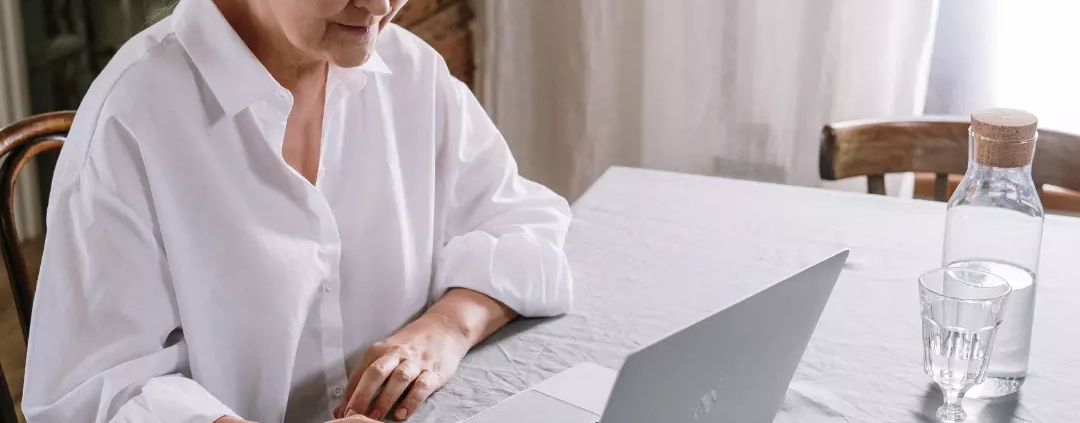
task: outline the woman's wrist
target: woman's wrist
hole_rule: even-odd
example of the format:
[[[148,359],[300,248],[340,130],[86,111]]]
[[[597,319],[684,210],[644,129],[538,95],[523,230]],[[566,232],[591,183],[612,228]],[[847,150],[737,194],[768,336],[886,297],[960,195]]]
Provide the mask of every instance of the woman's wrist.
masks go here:
[[[460,336],[469,348],[478,344],[500,328],[514,319],[517,315],[513,310],[499,302],[479,292],[461,288],[456,288],[449,291],[424,314],[423,319],[431,319],[453,333]]]

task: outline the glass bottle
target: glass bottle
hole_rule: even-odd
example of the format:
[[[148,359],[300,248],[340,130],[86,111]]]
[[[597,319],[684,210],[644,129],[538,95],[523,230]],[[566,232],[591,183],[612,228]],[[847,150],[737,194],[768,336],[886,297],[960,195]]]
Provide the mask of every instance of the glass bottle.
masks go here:
[[[985,381],[967,393],[970,397],[991,398],[1012,394],[1019,390],[1027,375],[1035,301],[1036,283],[1044,219],[1044,210],[1030,172],[1037,138],[1037,118],[1030,113],[1009,109],[988,109],[972,114],[969,132],[969,162],[967,172],[948,203],[944,244],[943,265],[973,268],[991,272],[1005,279],[1014,289],[1006,301],[1003,321],[996,336]]]

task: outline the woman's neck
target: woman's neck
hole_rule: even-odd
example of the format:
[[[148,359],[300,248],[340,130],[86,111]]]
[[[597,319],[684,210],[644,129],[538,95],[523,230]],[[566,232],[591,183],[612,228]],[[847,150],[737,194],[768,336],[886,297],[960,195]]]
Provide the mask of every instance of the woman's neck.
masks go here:
[[[222,14],[251,51],[277,82],[295,95],[298,88],[310,85],[311,78],[325,80],[328,65],[326,61],[313,58],[292,44],[287,38],[279,26],[270,19],[268,11],[258,9],[260,2],[254,2],[235,0],[214,0]]]

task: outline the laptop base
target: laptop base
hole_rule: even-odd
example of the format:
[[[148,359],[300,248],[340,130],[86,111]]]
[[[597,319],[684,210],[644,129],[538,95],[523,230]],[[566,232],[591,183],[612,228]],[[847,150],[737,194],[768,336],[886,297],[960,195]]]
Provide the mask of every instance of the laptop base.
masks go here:
[[[511,397],[494,407],[466,421],[468,423],[501,423],[505,422],[526,423],[547,423],[551,422],[570,423],[597,423],[599,420],[615,382],[617,372],[592,363],[583,363],[566,370],[526,390]]]

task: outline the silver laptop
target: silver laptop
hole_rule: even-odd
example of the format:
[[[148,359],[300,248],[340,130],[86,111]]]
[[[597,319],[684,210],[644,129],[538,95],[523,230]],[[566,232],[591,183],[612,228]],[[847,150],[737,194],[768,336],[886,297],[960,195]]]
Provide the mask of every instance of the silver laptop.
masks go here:
[[[471,423],[657,423],[763,423],[772,422],[847,258],[849,252],[845,250],[630,355],[619,372],[591,363],[580,364],[513,396],[467,421]]]

